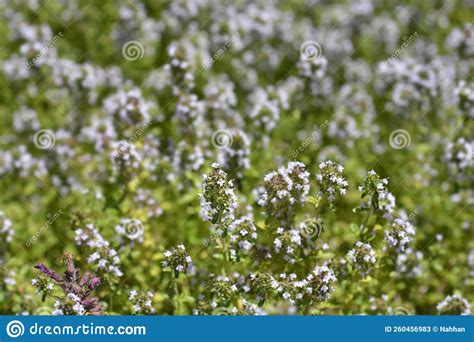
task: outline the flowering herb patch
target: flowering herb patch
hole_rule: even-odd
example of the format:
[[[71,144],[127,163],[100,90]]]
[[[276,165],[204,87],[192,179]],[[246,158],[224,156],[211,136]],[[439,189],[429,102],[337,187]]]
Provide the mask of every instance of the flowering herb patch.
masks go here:
[[[471,315],[474,302],[474,158],[474,6],[468,1],[282,1],[97,1],[0,1],[0,282],[0,307],[2,314],[119,315],[263,315],[438,314]]]

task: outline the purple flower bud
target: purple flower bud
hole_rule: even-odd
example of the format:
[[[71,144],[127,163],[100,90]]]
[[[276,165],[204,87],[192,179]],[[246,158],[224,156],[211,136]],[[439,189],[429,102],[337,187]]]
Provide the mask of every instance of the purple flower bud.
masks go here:
[[[70,282],[75,282],[79,274],[79,270],[76,270],[76,269],[73,262],[73,258],[71,254],[69,253],[64,253],[64,263],[66,267],[65,276],[65,278]]]
[[[86,272],[81,278],[78,285],[83,286],[89,283],[90,280],[93,275],[89,272]]]
[[[95,297],[90,297],[92,298],[85,299],[81,301],[81,303],[88,312],[93,315],[97,315],[101,314],[102,310],[102,307],[98,301],[99,300]]]
[[[48,276],[54,280],[61,283],[63,280],[61,276],[57,273],[47,268],[43,263],[40,263],[33,267],[39,270],[44,274]]]
[[[93,290],[94,289],[100,284],[100,278],[95,276],[94,275],[90,282],[89,287],[89,289]]]

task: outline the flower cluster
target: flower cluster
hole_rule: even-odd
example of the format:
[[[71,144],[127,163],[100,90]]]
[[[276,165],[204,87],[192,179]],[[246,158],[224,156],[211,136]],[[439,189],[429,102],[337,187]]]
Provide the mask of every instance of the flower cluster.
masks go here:
[[[200,194],[201,208],[201,215],[204,220],[210,221],[214,224],[221,224],[228,225],[234,218],[234,213],[237,202],[236,196],[234,192],[234,185],[232,180],[229,180],[226,172],[222,170],[219,164],[215,163],[212,166],[213,169],[211,173],[203,175],[202,193]]]
[[[377,75],[380,79],[378,85],[381,91],[391,94],[391,101],[386,104],[387,109],[403,116],[411,107],[415,107],[419,108],[423,111],[428,111],[438,93],[438,76],[432,66],[423,63],[419,63],[411,59],[394,59],[382,62],[378,66]]]
[[[255,299],[259,304],[263,304],[268,298],[278,298],[288,303],[294,310],[296,307],[307,308],[312,305],[317,305],[329,300],[334,289],[334,285],[337,280],[333,270],[325,264],[319,266],[318,264],[307,276],[299,280],[297,274],[293,273],[280,273],[277,278],[268,273],[249,274],[250,284],[243,287],[255,295]]]
[[[388,295],[384,294],[379,298],[373,297],[372,296],[369,300],[370,305],[369,312],[369,313],[373,315],[376,314],[382,314],[391,315],[398,314],[395,310],[390,304],[390,301]]]
[[[37,179],[42,179],[47,173],[47,168],[45,160],[34,157],[30,152],[29,153],[26,145],[20,145],[5,151],[0,151],[0,175],[13,175],[19,178],[27,179],[33,177]]]
[[[451,33],[447,36],[445,44],[447,48],[454,49],[458,51],[460,55],[467,56],[474,56],[474,39],[473,41],[474,25],[471,23],[467,23],[462,27],[453,29]]]
[[[142,159],[136,148],[134,144],[131,144],[126,141],[123,140],[112,143],[112,151],[110,155],[110,158],[113,164],[113,174],[119,177],[123,177],[129,180],[138,175],[140,168]]]
[[[112,95],[104,100],[104,109],[107,114],[111,116],[124,127],[131,125],[141,124],[149,120],[150,115],[149,112],[149,106],[143,98],[140,89],[133,89],[128,91],[120,91],[116,94]]]
[[[364,202],[361,206],[362,209],[365,209],[377,211],[381,211],[384,217],[388,219],[390,218],[393,212],[395,205],[395,197],[389,192],[387,187],[388,183],[388,178],[381,178],[374,170],[370,170],[368,173],[363,185],[359,187],[359,192],[361,192],[361,198],[363,199],[367,197],[369,198],[368,203]]]
[[[251,216],[244,216],[239,218],[232,222],[228,229],[229,236],[229,240],[232,246],[230,250],[230,255],[235,258],[242,254],[249,253],[254,246],[257,240],[257,229],[255,225]]]
[[[460,109],[467,114],[466,116],[470,118],[474,118],[474,82],[467,83],[465,80],[461,80],[458,84],[454,89],[454,95],[456,99],[457,104]]]
[[[219,275],[212,279],[209,284],[211,289],[211,295],[214,303],[221,307],[229,305],[231,301],[235,296],[238,290],[237,286],[233,283],[229,277]]]
[[[255,274],[251,273],[249,276],[251,286],[248,286],[247,289],[249,290],[253,288],[256,296],[255,299],[258,303],[263,304],[268,297],[272,298],[271,297],[277,293],[280,288],[279,282],[273,277],[271,273],[264,272]]]
[[[7,255],[9,248],[9,246],[13,238],[14,233],[12,221],[6,217],[4,213],[0,210],[0,283],[5,291],[6,285],[16,285],[15,275],[15,271],[11,270],[8,274],[5,269],[5,265],[7,261]]]
[[[280,109],[277,103],[268,98],[266,92],[262,92],[258,94],[260,96],[256,102],[255,107],[250,111],[249,115],[255,123],[258,128],[264,132],[270,133],[274,130],[278,121],[280,117]],[[268,140],[264,144],[268,144]]]
[[[0,231],[2,242],[8,243],[12,240],[14,233],[14,231],[12,227],[12,221],[6,217],[4,213],[0,211]]]
[[[342,165],[335,163],[329,160],[319,164],[319,172],[316,176],[316,179],[320,188],[320,196],[326,196],[329,202],[333,202],[340,196],[344,196],[347,191],[348,183],[343,174],[344,169]]]
[[[452,295],[448,295],[442,302],[438,303],[437,307],[438,314],[443,315],[471,315],[471,306],[469,302],[464,298],[459,295],[456,294]]]
[[[327,72],[328,65],[328,61],[324,56],[320,56],[317,58],[306,58],[301,56],[299,61],[297,65],[299,73],[301,77],[305,84],[304,86],[316,96],[321,96],[328,95],[332,87],[332,79],[325,77]]]
[[[282,253],[284,260],[292,264],[296,263],[296,258],[299,254],[302,244],[302,240],[301,231],[298,229],[292,229],[286,230],[280,226],[276,231],[277,235],[273,242],[275,252],[278,254]]]
[[[465,139],[464,137],[459,137],[454,143],[450,142],[446,147],[446,152],[445,157],[449,167],[452,172],[457,172],[466,173],[474,169],[474,141],[470,141]]]
[[[396,218],[391,225],[389,230],[385,231],[385,240],[390,247],[395,248],[399,252],[404,252],[406,248],[414,238],[415,234],[415,230],[410,222],[402,218]]]
[[[150,218],[155,218],[161,216],[163,213],[163,209],[159,205],[158,201],[149,190],[138,188],[134,198],[134,202],[136,203],[137,207],[146,209],[147,215]]]
[[[372,270],[374,263],[375,265],[376,259],[375,252],[373,248],[370,244],[361,242],[362,241],[357,241],[354,248],[350,250],[347,254],[347,256],[353,265],[356,270],[360,272],[361,276],[366,276]]]
[[[16,132],[20,133],[29,133],[34,132],[40,129],[40,125],[36,111],[30,108],[24,106],[14,113],[14,117],[13,128]]]
[[[400,278],[410,278],[408,279],[418,278],[422,275],[423,271],[423,267],[422,263],[423,257],[423,252],[414,250],[411,246],[403,252],[398,254],[396,258],[396,266],[397,276]]]
[[[187,252],[183,244],[176,247],[174,247],[170,250],[166,250],[163,254],[165,259],[161,263],[163,268],[170,268],[176,278],[178,277],[180,273],[187,273],[191,272],[193,268],[192,259]]]
[[[295,288],[303,290],[294,297],[299,301],[304,303],[311,302],[317,302],[326,301],[330,299],[331,294],[334,290],[334,284],[337,280],[333,270],[326,265],[321,266],[316,266],[313,270],[304,280],[294,283]]]
[[[276,218],[280,220],[284,223],[288,223],[295,214],[295,210],[303,204],[309,191],[309,173],[303,163],[299,162],[289,162],[286,167],[280,167],[277,171],[273,171],[264,177],[264,186],[258,199],[258,205],[266,207],[268,216]]]
[[[156,310],[153,306],[153,299],[154,295],[153,291],[143,292],[139,292],[135,290],[131,290],[129,294],[129,300],[132,306],[133,310],[133,314],[137,315],[139,314],[146,315],[155,314]]]
[[[109,273],[117,277],[121,277],[123,273],[120,268],[120,258],[116,250],[110,247],[110,243],[106,240],[94,226],[93,224],[88,224],[83,228],[79,228],[75,230],[75,241],[78,246],[87,246],[93,252],[88,256],[87,260],[89,264],[93,264],[97,270]]]

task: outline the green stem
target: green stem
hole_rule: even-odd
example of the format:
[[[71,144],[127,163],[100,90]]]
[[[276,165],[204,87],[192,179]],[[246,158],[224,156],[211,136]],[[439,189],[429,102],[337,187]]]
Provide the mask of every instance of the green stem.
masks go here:
[[[363,238],[366,230],[367,227],[368,229],[368,222],[373,213],[373,207],[374,206],[370,205],[369,209],[367,212],[367,214],[361,226],[361,238]]]
[[[175,314],[178,315],[179,315],[181,311],[180,304],[179,293],[179,289],[176,277],[173,276],[174,297]]]
[[[228,265],[229,260],[228,253],[228,245],[227,241],[228,237],[228,232],[224,225],[221,214],[219,214],[218,222],[218,226],[223,227],[224,231],[224,236],[220,236],[220,243],[222,250],[223,256],[223,260],[221,272],[224,278],[227,274],[226,270]]]
[[[319,217],[320,214],[322,209],[325,204],[327,200],[327,194],[323,194],[323,195],[320,199],[318,203],[318,204],[316,212],[316,217]]]
[[[227,241],[227,237],[223,237],[225,238],[221,238],[221,242],[223,253],[223,260],[222,271],[221,271],[223,276],[226,276],[227,274],[226,270],[229,262],[228,247]]]
[[[113,297],[111,294],[109,297],[109,311],[112,312],[113,312]]]

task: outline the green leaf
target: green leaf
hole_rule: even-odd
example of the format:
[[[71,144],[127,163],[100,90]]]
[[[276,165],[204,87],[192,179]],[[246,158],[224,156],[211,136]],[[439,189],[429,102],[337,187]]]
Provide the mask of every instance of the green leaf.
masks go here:
[[[224,260],[224,257],[222,253],[215,253],[211,256],[215,259],[222,260]]]
[[[194,297],[190,296],[183,296],[181,299],[182,302],[185,303],[194,303],[195,301]]]
[[[352,232],[356,234],[359,232],[359,226],[356,224],[355,223],[351,223],[349,227]]]

